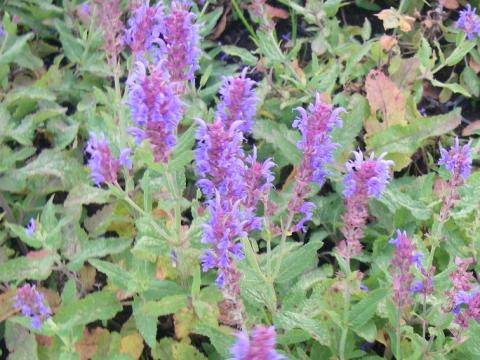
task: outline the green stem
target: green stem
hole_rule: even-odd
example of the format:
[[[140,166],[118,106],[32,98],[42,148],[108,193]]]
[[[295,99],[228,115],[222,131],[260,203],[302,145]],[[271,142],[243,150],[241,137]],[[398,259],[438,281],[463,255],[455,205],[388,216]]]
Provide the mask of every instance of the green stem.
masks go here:
[[[271,278],[273,282],[277,277],[279,273],[281,266],[281,264],[285,255],[285,246],[287,235],[287,234],[290,230],[293,220],[294,215],[293,212],[290,212],[287,219],[286,224],[283,228],[280,242],[279,247],[280,245],[280,253],[279,258],[276,264],[274,272]]]
[[[240,19],[243,24],[252,37],[254,42],[258,45],[258,38],[254,30],[248,22],[245,17],[237,2],[237,0],[231,0],[231,3],[233,7],[234,11]]]
[[[396,338],[396,345],[395,343],[396,350],[396,354],[397,360],[401,360],[402,359],[401,350],[401,327],[400,323],[401,317],[401,310],[399,306],[397,309],[397,315]]]
[[[343,320],[343,324],[340,342],[339,349],[339,356],[341,360],[346,360],[345,353],[347,337],[348,337],[349,321],[349,312],[351,297],[349,286],[349,280],[351,275],[350,264],[350,259],[346,259],[346,269],[344,291],[344,299]]]

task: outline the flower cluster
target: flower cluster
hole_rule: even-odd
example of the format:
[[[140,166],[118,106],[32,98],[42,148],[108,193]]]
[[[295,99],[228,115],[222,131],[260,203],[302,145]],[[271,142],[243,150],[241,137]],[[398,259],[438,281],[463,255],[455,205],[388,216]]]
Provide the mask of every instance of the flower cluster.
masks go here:
[[[253,120],[255,116],[258,99],[253,89],[255,82],[252,80],[246,77],[247,67],[242,72],[240,76],[225,77],[223,87],[220,89],[221,101],[218,106],[215,118],[220,120],[226,128],[230,128],[233,123],[237,121],[242,121],[242,122],[238,129],[245,134],[250,133],[253,125]]]
[[[314,104],[309,104],[308,111],[303,108],[296,108],[300,115],[293,121],[293,127],[298,128],[302,135],[302,139],[298,142],[297,147],[303,151],[303,158],[298,168],[292,197],[288,204],[288,208],[291,214],[296,214],[301,213],[305,216],[295,225],[295,230],[303,229],[304,223],[311,219],[314,204],[304,200],[310,191],[310,183],[323,184],[329,172],[326,166],[333,162],[333,151],[338,145],[332,142],[331,133],[334,128],[342,126],[342,122],[339,116],[340,113],[346,111],[342,108],[334,108],[333,106],[322,102],[318,93]]]
[[[208,223],[203,225],[204,229],[202,239],[202,243],[212,244],[213,250],[207,249],[201,257],[202,266],[203,272],[213,268],[218,268],[216,283],[218,287],[223,288],[229,283],[232,293],[239,294],[238,283],[240,275],[236,269],[233,259],[240,260],[244,258],[241,245],[231,240],[241,237],[246,236],[241,221],[241,215],[239,209],[239,202],[232,205],[222,199],[219,193],[216,198],[208,201],[211,218]]]
[[[37,229],[37,224],[35,219],[33,218],[31,218],[25,229],[25,232],[27,236],[33,236]]]
[[[397,237],[388,241],[395,246],[395,251],[392,259],[390,263],[392,265],[393,291],[393,300],[400,309],[411,302],[411,293],[417,290],[421,291],[418,284],[414,283],[414,275],[411,270],[411,266],[414,265],[421,268],[421,262],[420,262],[422,254],[416,251],[416,247],[406,233],[399,230],[397,230]]]
[[[362,238],[368,215],[368,206],[369,198],[374,197],[379,198],[390,178],[390,168],[394,162],[387,160],[383,160],[384,154],[383,154],[375,160],[373,152],[369,158],[364,159],[363,152],[354,152],[355,160],[346,163],[347,174],[344,179],[344,190],[343,194],[345,198],[346,212],[342,217],[344,225],[342,230],[345,240],[342,240],[338,246],[338,251],[343,257],[348,258],[359,255],[362,249],[360,241]]]
[[[462,146],[459,145],[458,136],[455,140],[455,144],[448,150],[440,148],[441,157],[438,162],[438,165],[442,165],[450,172],[451,176],[446,187],[446,192],[443,199],[443,205],[440,211],[440,221],[445,222],[451,209],[452,209],[457,198],[457,188],[463,185],[465,180],[470,176],[472,163],[472,157],[471,153],[470,142]]]
[[[466,9],[460,11],[460,16],[454,26],[458,28],[465,32],[466,36],[467,36],[468,40],[473,40],[475,35],[480,36],[480,17],[476,13],[476,8],[472,8],[470,4],[467,4]]]
[[[185,80],[194,81],[194,73],[199,67],[198,62],[199,50],[198,43],[199,39],[198,32],[198,26],[194,24],[195,16],[189,9],[189,2],[184,0],[172,1],[171,12],[164,17],[163,31],[162,32],[163,41],[160,45],[162,50],[160,56],[165,58],[165,65],[170,75],[171,81],[181,82]]]
[[[129,132],[135,136],[137,145],[144,139],[148,140],[151,144],[155,160],[158,162],[166,162],[170,152],[176,142],[176,131],[182,115],[182,105],[161,63],[154,67],[147,74],[147,68],[145,64],[139,61],[135,65],[135,69],[128,79],[129,95],[128,104],[130,107],[133,121],[136,126],[129,129]]]
[[[238,199],[244,192],[244,183],[243,179],[244,171],[244,153],[242,148],[243,134],[237,129],[242,122],[238,121],[226,128],[222,122],[218,120],[211,124],[207,124],[200,119],[196,121],[199,125],[196,137],[199,144],[195,152],[196,164],[196,169],[200,178],[198,185],[206,197],[210,199],[214,197],[217,191],[221,194],[226,196],[230,199]]]
[[[157,5],[151,7],[146,4],[141,5],[133,11],[133,16],[128,21],[128,27],[125,31],[124,43],[129,46],[133,54],[138,57],[151,50],[153,45],[159,42],[163,20],[163,10],[162,3],[158,3]]]
[[[473,263],[473,259],[462,259],[456,256],[455,261],[456,269],[449,275],[452,282],[453,288],[448,290],[446,294],[449,301],[448,308],[455,316],[455,322],[463,329],[467,328],[470,319],[474,319],[480,322],[480,294],[476,280],[472,272],[468,271],[468,267]]]
[[[119,53],[122,51],[123,45],[123,41],[121,36],[123,29],[123,24],[121,19],[122,15],[122,11],[120,9],[120,0],[95,0],[96,9],[95,14],[97,14],[95,19],[97,24],[103,32],[104,43],[103,43],[102,47],[106,53],[108,62],[110,66],[115,67],[117,63]]]
[[[261,325],[253,328],[250,338],[245,332],[240,332],[236,334],[237,338],[235,344],[231,347],[230,352],[232,356],[231,360],[280,360],[285,358],[275,350],[276,338],[276,332],[273,326],[269,327]]]
[[[198,185],[206,197],[211,218],[209,224],[205,229],[203,241],[212,244],[213,250],[206,250],[202,258],[203,270],[218,268],[217,285],[234,296],[238,295],[238,282],[239,278],[234,261],[242,258],[241,247],[236,241],[249,232],[260,228],[262,222],[256,215],[257,204],[271,187],[273,179],[270,170],[274,165],[270,158],[261,163],[257,161],[255,148],[252,155],[247,157],[243,150],[244,130],[248,128],[246,120],[251,122],[255,114],[256,97],[252,90],[253,82],[245,77],[245,71],[240,76],[225,78],[221,93],[221,101],[217,108],[215,122],[207,124],[202,120],[198,120],[199,127],[197,133],[198,148],[195,150],[196,168],[199,178]],[[239,105],[251,107],[239,109]],[[244,89],[237,93],[238,88]],[[245,118],[247,113],[250,119]]]
[[[41,327],[42,322],[50,316],[51,312],[50,308],[45,303],[44,295],[37,291],[35,285],[26,284],[19,288],[18,287],[16,294],[13,299],[14,301],[13,307],[17,310],[20,310],[24,316],[30,318],[32,326],[37,329]]]
[[[93,182],[97,185],[107,182],[109,183],[113,183],[117,181],[117,175],[121,166],[125,166],[130,169],[132,165],[130,158],[131,149],[127,148],[123,149],[120,154],[119,159],[114,158],[109,147],[109,144],[102,133],[99,137],[94,133],[90,133],[90,137],[86,146],[85,151],[89,156],[88,165],[91,171],[90,176]]]

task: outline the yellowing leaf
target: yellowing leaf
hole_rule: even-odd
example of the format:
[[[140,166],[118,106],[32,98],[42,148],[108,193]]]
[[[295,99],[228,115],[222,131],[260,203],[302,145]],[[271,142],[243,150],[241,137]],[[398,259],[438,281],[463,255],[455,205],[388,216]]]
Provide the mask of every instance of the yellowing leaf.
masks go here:
[[[120,352],[131,356],[135,359],[139,359],[143,351],[144,346],[143,342],[143,338],[141,336],[137,331],[133,333],[126,336],[121,339]]]
[[[366,79],[365,87],[367,94],[367,98],[371,108],[372,118],[365,125],[367,132],[370,135],[394,125],[406,125],[405,114],[406,100],[392,80],[379,70],[371,70]],[[381,110],[383,122],[381,123],[376,120],[376,111]]]
[[[396,9],[392,8],[383,10],[376,15],[379,19],[383,21],[383,25],[385,30],[398,28],[403,32],[407,32],[411,31],[415,18],[405,15],[400,14]]]

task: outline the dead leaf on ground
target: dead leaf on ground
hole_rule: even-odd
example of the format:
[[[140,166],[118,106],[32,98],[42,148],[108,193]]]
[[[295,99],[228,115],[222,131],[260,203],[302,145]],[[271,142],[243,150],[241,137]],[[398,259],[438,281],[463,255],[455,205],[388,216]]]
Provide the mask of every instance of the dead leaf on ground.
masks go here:
[[[285,9],[274,7],[270,5],[266,4],[265,10],[268,17],[273,19],[275,18],[284,19],[288,19],[289,17],[289,13]]]
[[[412,30],[415,20],[416,19],[410,16],[401,14],[394,8],[389,9],[385,9],[381,11],[378,14],[374,14],[381,20],[382,20],[383,24],[385,30],[399,28],[403,32],[408,32]]]

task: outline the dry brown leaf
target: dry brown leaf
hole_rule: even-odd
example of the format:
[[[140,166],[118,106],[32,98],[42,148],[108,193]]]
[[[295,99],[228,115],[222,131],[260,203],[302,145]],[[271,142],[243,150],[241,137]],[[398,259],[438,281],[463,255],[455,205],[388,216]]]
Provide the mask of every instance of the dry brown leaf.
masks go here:
[[[77,352],[78,352],[80,356],[80,360],[88,360],[92,358],[96,353],[98,348],[99,340],[102,339],[101,335],[108,332],[108,330],[98,327],[90,331],[86,328],[81,339],[75,343],[75,348]]]
[[[399,18],[399,27],[402,32],[408,32],[412,30],[414,22],[415,22],[415,18],[405,15],[401,15]]]
[[[387,128],[393,125],[406,125],[405,116],[405,112],[406,100],[392,80],[382,72],[377,70],[371,70],[367,76],[365,87],[367,94],[367,98],[370,105],[372,115],[375,119],[376,111],[381,110],[383,122],[380,126],[375,126],[379,124],[370,124],[373,125],[372,131],[376,127],[383,128]]]
[[[287,19],[289,18],[289,14],[288,11],[285,10],[280,8],[274,7],[270,5],[266,4],[265,6],[265,10],[268,17],[274,19],[272,18]]]
[[[80,281],[84,288],[88,291],[92,289],[95,283],[96,272],[95,268],[89,265],[86,265],[80,269],[79,274]]]
[[[209,37],[211,40],[215,40],[219,38],[224,31],[226,27],[227,23],[227,18],[232,8],[228,7],[224,12],[220,20],[212,33]]]
[[[389,52],[392,48],[398,44],[398,42],[396,38],[392,36],[386,35],[382,35],[379,41],[380,45],[380,46],[384,51]]]
[[[475,61],[472,57],[470,57],[469,62],[469,67],[477,74],[479,74],[480,72],[480,64]]]
[[[480,120],[476,120],[471,123],[466,127],[463,129],[462,134],[464,136],[469,136],[475,133],[480,131]]]
[[[459,4],[457,0],[441,0],[440,3],[442,6],[450,10],[454,10],[458,8],[459,6]]]
[[[37,343],[37,344],[43,347],[47,347],[51,346],[53,341],[53,337],[36,334],[35,335]]]

